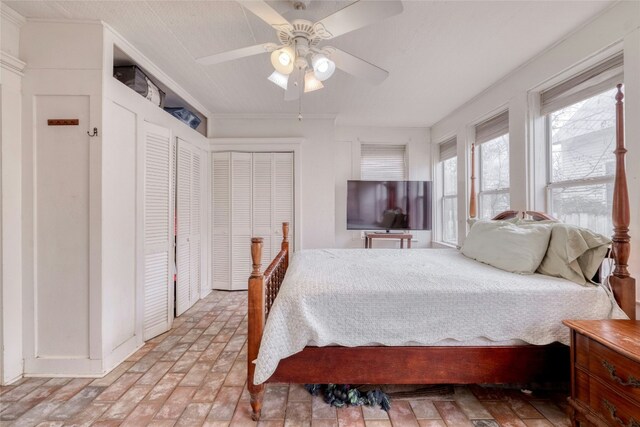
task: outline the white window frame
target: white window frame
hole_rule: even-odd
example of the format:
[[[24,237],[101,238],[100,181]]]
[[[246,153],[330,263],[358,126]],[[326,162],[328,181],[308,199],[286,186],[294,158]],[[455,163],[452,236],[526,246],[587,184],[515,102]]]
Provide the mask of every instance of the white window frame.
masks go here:
[[[575,187],[584,187],[600,185],[613,184],[615,179],[615,173],[605,176],[559,181],[552,181],[552,168],[553,158],[551,124],[551,115],[559,110],[550,111],[550,112],[544,116],[547,158],[546,167],[546,204],[548,213],[553,213],[553,200],[552,193],[554,189],[563,189]]]
[[[483,199],[482,195],[489,195],[510,194],[510,186],[497,189],[493,190],[483,190],[482,167],[482,147],[487,143],[495,139],[500,138],[506,135],[509,136],[509,132],[507,132],[492,139],[492,140],[481,143],[478,147],[478,169],[479,173],[478,178],[478,188],[479,190],[477,195],[478,205],[478,217],[482,219],[481,214],[483,211],[482,201]],[[511,157],[510,146],[509,149],[509,154],[508,159],[511,164]],[[509,185],[510,183],[511,175],[509,175]]]
[[[606,91],[614,89],[616,84],[624,82],[624,57],[621,51],[608,54],[610,55],[589,68],[569,77],[552,87],[546,89],[539,93],[540,113],[544,123],[544,144],[546,152],[546,180],[544,189],[546,210],[550,213],[554,211],[553,206],[553,190],[577,187],[587,187],[591,186],[613,184],[615,179],[615,173],[604,176],[558,181],[552,181],[553,149],[552,151],[551,115],[561,109],[596,96]]]
[[[440,189],[441,194],[440,201],[440,237],[442,242],[448,244],[453,245],[457,245],[459,241],[457,241],[459,233],[457,221],[457,208],[455,212],[456,219],[455,223],[456,233],[456,241],[445,240],[444,233],[444,226],[445,212],[444,208],[446,200],[456,200],[456,202],[458,198],[457,185],[457,179],[453,186],[457,191],[453,194],[446,194],[444,190],[445,188],[445,170],[444,163],[449,160],[456,159],[456,171],[458,167],[457,161],[457,157],[453,157],[440,161],[440,178],[441,182]]]

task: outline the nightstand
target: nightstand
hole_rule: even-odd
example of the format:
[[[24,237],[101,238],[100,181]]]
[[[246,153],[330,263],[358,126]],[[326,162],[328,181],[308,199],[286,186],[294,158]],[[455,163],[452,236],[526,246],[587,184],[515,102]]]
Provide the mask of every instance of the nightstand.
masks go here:
[[[562,322],[571,329],[571,396],[569,400],[570,415],[573,426],[595,426],[640,427],[640,322],[628,320],[569,320]]]

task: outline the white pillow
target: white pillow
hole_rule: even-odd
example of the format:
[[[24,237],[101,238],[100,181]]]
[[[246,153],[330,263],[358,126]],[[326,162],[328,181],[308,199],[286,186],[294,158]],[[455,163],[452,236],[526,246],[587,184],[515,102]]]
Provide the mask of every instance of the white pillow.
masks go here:
[[[478,221],[471,228],[465,240],[461,251],[465,256],[506,271],[523,274],[533,274],[544,258],[550,240],[551,224],[538,224],[516,225],[507,221]]]

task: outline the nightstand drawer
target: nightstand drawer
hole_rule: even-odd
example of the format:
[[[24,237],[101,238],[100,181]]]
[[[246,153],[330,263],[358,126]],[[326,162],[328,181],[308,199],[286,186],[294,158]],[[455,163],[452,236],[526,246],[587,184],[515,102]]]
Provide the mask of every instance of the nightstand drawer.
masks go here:
[[[636,426],[640,425],[640,406],[636,403],[630,401],[615,392],[602,384],[597,380],[592,378],[590,382],[590,407],[607,422],[607,425],[621,427]]]
[[[587,337],[581,334],[576,333],[575,336],[575,363],[581,366],[588,367],[589,357],[589,346],[591,340]]]
[[[575,383],[574,396],[575,400],[581,401],[586,405],[588,405],[590,400],[590,378],[588,374],[581,369],[575,369]]]
[[[636,400],[640,406],[640,364],[594,341],[590,342],[589,366],[589,370],[593,376],[599,378],[606,384],[628,397]]]

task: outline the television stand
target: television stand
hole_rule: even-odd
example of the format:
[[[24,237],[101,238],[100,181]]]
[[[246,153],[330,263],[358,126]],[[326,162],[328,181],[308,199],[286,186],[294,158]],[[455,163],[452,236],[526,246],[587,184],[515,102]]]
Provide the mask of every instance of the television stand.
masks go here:
[[[389,239],[400,240],[400,248],[404,248],[404,240],[407,240],[407,248],[411,248],[411,244],[412,234],[406,233],[395,233],[377,232],[372,233],[365,233],[365,248],[372,248],[372,243],[373,239]]]

